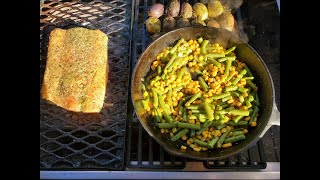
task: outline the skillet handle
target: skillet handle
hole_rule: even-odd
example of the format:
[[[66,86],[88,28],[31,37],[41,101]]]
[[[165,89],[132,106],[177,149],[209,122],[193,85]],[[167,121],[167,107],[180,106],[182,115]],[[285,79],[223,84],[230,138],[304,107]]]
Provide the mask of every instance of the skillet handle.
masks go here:
[[[281,126],[280,125],[280,113],[277,108],[276,104],[274,102],[273,108],[270,119],[269,123],[267,125],[263,131],[260,135],[259,138],[262,138],[269,128],[273,125]]]

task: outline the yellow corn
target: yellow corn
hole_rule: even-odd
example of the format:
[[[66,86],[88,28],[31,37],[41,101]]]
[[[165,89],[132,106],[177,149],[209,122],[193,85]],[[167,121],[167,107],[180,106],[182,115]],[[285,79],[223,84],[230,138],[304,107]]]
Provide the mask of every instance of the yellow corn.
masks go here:
[[[220,130],[216,130],[216,132],[215,130],[213,135],[216,137],[220,137],[221,135],[221,131]]]
[[[222,128],[221,131],[221,133],[224,133],[228,130],[226,128]]]
[[[227,148],[232,146],[232,143],[226,143],[222,145],[222,148]]]
[[[187,140],[187,137],[188,136],[184,135],[180,138],[183,140]]]
[[[243,130],[244,134],[248,133],[248,131],[249,130],[245,129]]]
[[[257,124],[254,120],[251,125],[253,127],[255,127]]]
[[[192,149],[195,151],[200,151],[201,149],[197,147]]]
[[[250,116],[247,117],[243,119],[246,121],[249,121],[250,120]]]
[[[173,133],[177,132],[177,128],[173,127],[175,128],[172,128],[172,133]]]
[[[161,133],[165,133],[165,130],[163,129],[161,129]]]
[[[186,146],[182,145],[181,148],[182,150],[186,150],[188,148]]]

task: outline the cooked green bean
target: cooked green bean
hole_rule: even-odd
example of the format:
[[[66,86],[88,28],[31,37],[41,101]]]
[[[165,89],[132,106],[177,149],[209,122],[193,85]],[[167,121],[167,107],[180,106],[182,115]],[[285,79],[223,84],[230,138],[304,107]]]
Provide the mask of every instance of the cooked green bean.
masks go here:
[[[208,145],[208,143],[206,142],[200,141],[202,140],[194,139],[194,142],[199,145],[202,146],[207,147]]]
[[[206,48],[209,42],[208,40],[203,40],[203,42],[201,44],[200,51],[202,54],[206,54],[207,53]]]
[[[240,131],[232,131],[232,135],[234,136],[243,135],[244,133],[244,131],[242,130]]]
[[[238,81],[248,72],[244,69],[242,70],[241,70],[239,74],[237,76],[231,83],[235,85],[237,82],[238,84]]]
[[[250,117],[249,124],[251,125],[255,117],[256,117],[259,110],[258,106],[255,106],[252,113]]]
[[[204,55],[208,58],[213,58],[211,59],[216,58],[220,58],[225,57],[225,54],[213,53],[209,54]]]
[[[189,130],[188,129],[184,129],[180,131],[170,139],[170,140],[174,142],[175,141],[182,137],[182,136],[187,134]]]
[[[185,106],[190,106],[190,104],[196,100],[196,99],[201,97],[201,93],[196,93],[198,94],[193,95],[191,99],[186,102]]]
[[[225,74],[228,78],[229,75],[229,71],[231,66],[232,61],[231,60],[227,60],[226,63],[225,70]],[[227,79],[224,79],[224,83],[225,81]]]
[[[158,78],[160,74],[161,76],[161,66],[158,66],[157,69],[158,76],[157,76]]]
[[[223,93],[219,95],[212,96],[210,99],[216,100],[221,99],[225,97],[230,96],[230,92],[227,92]]]
[[[252,107],[252,106],[251,102],[247,99],[245,99],[245,103],[248,108]]]
[[[221,67],[221,63],[220,63],[214,59],[212,59],[208,58],[207,60],[211,63],[217,66],[217,67]]]
[[[249,89],[248,88],[238,87],[238,89],[237,90],[243,93],[248,91]]]
[[[179,122],[178,125],[178,127],[183,128],[191,129],[200,130],[201,129],[200,125],[187,123],[183,123]]]
[[[236,85],[232,85],[228,86],[224,89],[227,91],[234,91],[238,89],[238,86]]]
[[[163,128],[173,128],[178,126],[178,122],[174,122],[170,123],[157,123],[158,127],[162,129]]]
[[[253,76],[252,72],[251,71],[247,65],[244,66],[244,67],[247,72],[247,75],[251,77]]]
[[[217,147],[220,148],[221,148],[222,144],[224,143],[225,139],[226,138],[230,131],[231,130],[227,130],[224,134],[222,134],[217,143]]]
[[[191,106],[186,106],[186,108],[192,110],[192,109],[195,110],[199,110],[204,109],[203,105],[189,105]]]
[[[214,137],[216,138],[212,138],[209,142],[208,145],[209,148],[213,149],[214,145],[216,144],[219,139],[220,138]]]
[[[191,137],[195,136],[195,132],[196,133],[194,129],[192,129],[190,134],[190,138]]]
[[[245,116],[239,115],[235,116],[234,116],[232,120],[236,123],[244,117]]]
[[[203,102],[203,106],[207,114],[208,120],[211,121],[214,119],[213,112],[213,111],[206,100]]]
[[[161,94],[158,94],[158,97],[159,103],[161,107],[164,111],[166,114],[171,114],[171,111],[170,110],[166,105]]]
[[[199,76],[198,79],[199,83],[203,89],[203,90],[207,92],[209,88],[209,87],[201,76]]]
[[[244,98],[241,94],[239,97],[239,102],[243,103],[244,102]]]
[[[188,118],[188,116],[186,108],[183,108],[183,114],[182,115],[184,123],[185,122],[187,122]]]
[[[222,63],[220,62],[223,62],[227,60],[233,61],[237,58],[234,56],[229,56],[227,57],[220,58],[219,57],[218,62]]]
[[[199,109],[191,109],[192,114],[204,114],[207,112],[205,110]]]
[[[168,92],[167,96],[168,104],[170,108],[171,109],[172,109],[172,105],[173,107],[172,102],[172,89],[169,89]]]
[[[176,81],[177,80],[181,80],[181,79],[186,71],[187,71],[187,67],[185,66],[183,67],[182,67],[178,73]],[[158,67],[159,67],[159,66],[158,65]]]
[[[167,70],[175,60],[177,58],[177,54],[174,54],[170,59],[169,61],[164,68],[164,71],[163,76]]]
[[[245,126],[249,123],[247,121],[241,120],[236,123],[232,121],[230,121],[226,124],[233,126]]]
[[[158,114],[156,109],[152,110],[154,111],[155,117],[154,115],[156,122],[159,122],[157,123],[161,122],[161,120]]]
[[[226,124],[221,124],[217,126],[216,129],[220,130],[221,129],[227,126]]]
[[[176,46],[172,47],[172,49],[170,51],[171,54],[175,53],[176,49],[177,51],[178,46],[180,46],[181,42],[182,44],[184,40],[182,37],[175,45]]]
[[[243,79],[248,80],[253,80],[255,78],[253,77],[243,77]]]
[[[158,106],[158,96],[156,91],[154,90],[156,89],[150,89],[152,90],[153,100],[153,105],[156,109]]]
[[[213,121],[207,121],[204,123],[208,122],[206,123],[208,124],[204,124],[202,128],[195,133],[198,135],[199,135],[204,131],[207,129],[208,129],[208,127],[212,125]]]
[[[239,141],[245,139],[245,137],[243,134],[241,135],[230,137],[226,139],[225,139],[224,143],[230,143]]]
[[[167,121],[168,122],[170,123],[174,121],[173,120],[171,116],[165,113],[163,113],[163,116]]]
[[[229,110],[228,113],[234,115],[235,115],[249,116],[249,111],[247,110],[233,109],[234,110]]]
[[[230,48],[225,51],[224,54],[227,55],[229,54],[236,49],[236,46],[234,46]]]
[[[246,81],[248,85],[252,87],[255,91],[257,90],[257,86],[250,80],[248,80]]]

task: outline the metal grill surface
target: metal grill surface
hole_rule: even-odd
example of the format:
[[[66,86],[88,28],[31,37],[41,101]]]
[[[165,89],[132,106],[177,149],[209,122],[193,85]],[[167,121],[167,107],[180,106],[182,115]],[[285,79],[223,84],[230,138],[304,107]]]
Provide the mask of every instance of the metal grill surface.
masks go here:
[[[109,39],[108,49],[109,69],[109,75],[104,106],[101,112],[96,114],[87,114],[70,112],[49,103],[40,98],[40,169],[98,169],[123,170],[124,165],[125,132],[127,113],[127,108],[129,77],[130,43],[131,2],[122,0],[103,1],[99,0],[95,1],[63,0],[50,0],[48,1],[41,1],[40,6],[40,88],[43,78],[46,61],[46,53],[48,41],[48,36],[51,30],[57,27],[66,29],[77,26],[86,27],[92,29],[99,29],[108,35]]]

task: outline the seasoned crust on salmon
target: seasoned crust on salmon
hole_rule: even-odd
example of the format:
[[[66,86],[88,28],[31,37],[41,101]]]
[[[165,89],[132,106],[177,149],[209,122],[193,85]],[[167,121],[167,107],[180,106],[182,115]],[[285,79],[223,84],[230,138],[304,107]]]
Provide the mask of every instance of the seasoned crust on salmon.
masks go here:
[[[67,110],[78,112],[93,113],[100,112],[103,106],[108,77],[108,36],[99,30],[92,30],[79,27],[65,30],[57,28],[50,32],[46,66],[41,93],[43,98]]]

